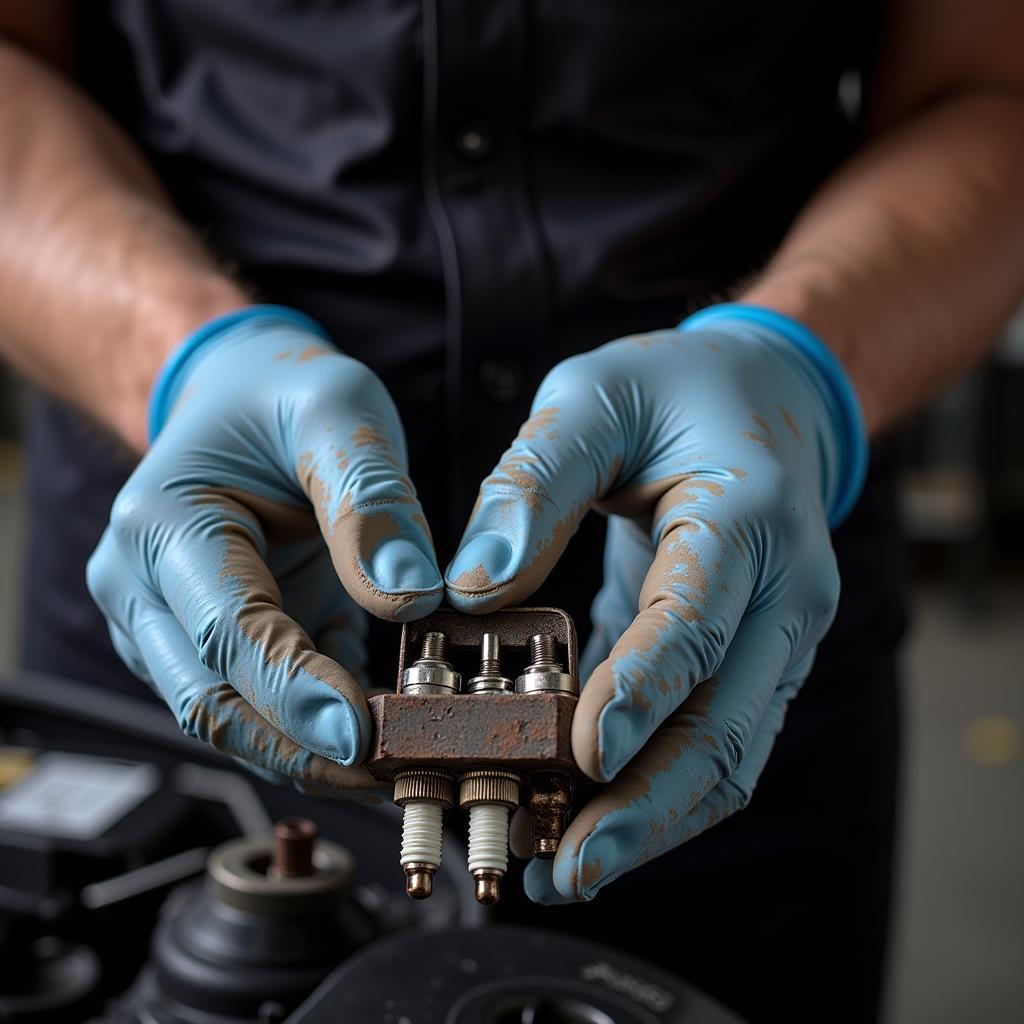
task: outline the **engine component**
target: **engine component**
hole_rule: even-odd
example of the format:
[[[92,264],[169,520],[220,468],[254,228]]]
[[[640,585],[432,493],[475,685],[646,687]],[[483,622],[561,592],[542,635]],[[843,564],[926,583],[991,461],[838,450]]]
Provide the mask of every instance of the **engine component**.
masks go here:
[[[368,914],[351,898],[352,859],[345,849],[317,836],[314,824],[304,819],[290,819],[277,823],[273,839],[240,838],[223,843],[210,853],[205,880],[176,889],[166,904],[153,942],[153,961],[129,995],[123,1011],[127,1020],[160,1020],[162,1024],[190,1024],[199,1019],[226,1024],[282,1021],[340,961],[376,933]]]
[[[475,881],[476,899],[490,905],[499,899],[500,881],[507,868],[508,814],[520,804],[522,782],[532,820],[536,856],[555,856],[572,802],[572,776],[578,772],[571,750],[571,721],[579,690],[575,629],[567,613],[557,609],[512,608],[476,617],[444,609],[402,628],[398,693],[373,696],[369,701],[374,731],[366,767],[378,779],[395,782],[395,800],[405,807],[402,862],[407,874],[409,895],[427,897],[440,859],[441,813],[451,798],[437,779],[459,777],[459,804],[470,812],[469,867]],[[502,649],[522,652],[524,667],[515,682],[502,669]],[[465,659],[478,654],[479,668],[459,693],[459,657]],[[407,667],[406,652],[416,643],[423,645],[420,658]],[[432,806],[427,810],[427,771],[444,774],[430,779]],[[559,660],[559,644],[565,646],[566,666]]]
[[[506,770],[489,768],[466,773],[460,782],[460,807],[469,810],[470,818],[469,827],[468,866],[475,883],[475,896],[478,902],[488,906],[496,903],[500,896],[500,883],[507,869],[508,851],[509,813],[519,806],[519,775]]]
[[[454,783],[451,773],[441,769],[412,768],[395,774],[394,802],[403,809],[402,847],[400,861],[406,876],[406,892],[413,899],[426,899],[432,894],[433,878],[441,864],[443,827],[442,810],[452,807]],[[420,658],[402,672],[400,692],[405,695],[443,695],[458,693],[462,678],[445,659],[447,642],[444,632],[427,632],[423,637]]]
[[[677,977],[609,947],[550,931],[512,926],[492,926],[482,930],[453,929],[431,934],[429,956],[423,955],[423,939],[417,936],[394,936],[376,943],[354,955],[325,981],[318,991],[288,1020],[288,1024],[335,1024],[340,1021],[414,1021],[418,1024],[743,1024],[736,1016]]]

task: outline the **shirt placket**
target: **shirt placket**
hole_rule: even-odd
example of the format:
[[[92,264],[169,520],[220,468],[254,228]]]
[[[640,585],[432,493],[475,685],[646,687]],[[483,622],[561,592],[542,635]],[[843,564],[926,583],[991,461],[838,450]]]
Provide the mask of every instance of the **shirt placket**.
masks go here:
[[[426,199],[441,249],[446,289],[446,424],[453,468],[450,530],[460,531],[481,478],[514,435],[544,366],[548,317],[544,255],[530,194],[526,129],[529,107],[529,5],[521,0],[424,0],[424,155]]]

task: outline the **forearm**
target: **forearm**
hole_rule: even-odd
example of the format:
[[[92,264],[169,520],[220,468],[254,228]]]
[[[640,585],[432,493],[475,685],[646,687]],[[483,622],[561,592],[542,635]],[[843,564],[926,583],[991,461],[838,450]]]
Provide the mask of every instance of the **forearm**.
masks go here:
[[[163,358],[182,336],[203,320],[246,303],[245,293],[220,271],[172,210],[162,188],[131,141],[86,98],[32,58],[0,42],[0,137],[9,141],[0,151],[0,353],[34,380],[85,410],[139,452],[145,447],[145,411],[148,392]]]
[[[981,91],[953,97],[870,145],[843,167],[808,204],[761,278],[743,294],[742,300],[771,307],[802,321],[829,344],[845,366],[861,398],[869,431],[874,433],[916,406],[982,356],[1024,293],[1024,97]]]

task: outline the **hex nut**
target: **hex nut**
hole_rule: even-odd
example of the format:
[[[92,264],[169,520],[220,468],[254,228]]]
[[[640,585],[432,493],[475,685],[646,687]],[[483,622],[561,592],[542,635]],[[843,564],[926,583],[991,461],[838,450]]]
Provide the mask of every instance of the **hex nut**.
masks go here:
[[[515,689],[517,694],[544,692],[558,692],[576,696],[579,692],[578,680],[567,672],[550,669],[535,670],[528,668],[515,680]]]
[[[416,695],[459,692],[462,677],[448,663],[440,662],[419,661],[403,671],[401,687],[403,693]]]

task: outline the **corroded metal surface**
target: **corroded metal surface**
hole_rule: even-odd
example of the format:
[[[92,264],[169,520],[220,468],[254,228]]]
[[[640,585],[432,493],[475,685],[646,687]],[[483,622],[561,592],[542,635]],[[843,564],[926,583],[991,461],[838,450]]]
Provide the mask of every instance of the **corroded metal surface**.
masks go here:
[[[437,767],[459,773],[479,767],[498,766],[523,774],[539,771],[578,773],[571,751],[571,721],[577,698],[560,692],[510,695],[455,694],[451,695],[380,694],[368,700],[374,728],[366,768],[379,780],[392,780],[396,771],[411,767]]]
[[[524,803],[530,814],[534,856],[543,859],[554,858],[565,830],[567,817],[572,803],[572,783],[570,777],[557,773],[542,772],[533,774],[528,782]]]

